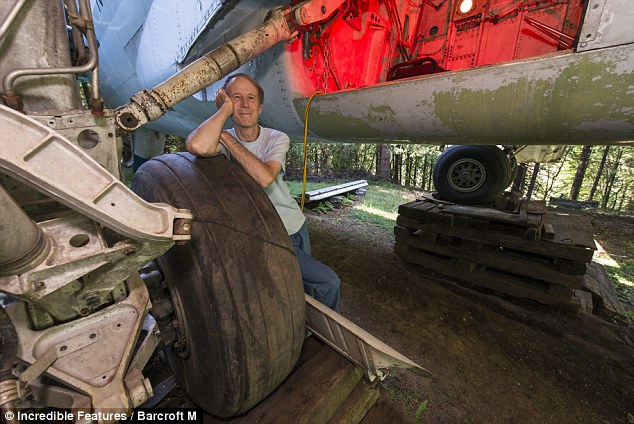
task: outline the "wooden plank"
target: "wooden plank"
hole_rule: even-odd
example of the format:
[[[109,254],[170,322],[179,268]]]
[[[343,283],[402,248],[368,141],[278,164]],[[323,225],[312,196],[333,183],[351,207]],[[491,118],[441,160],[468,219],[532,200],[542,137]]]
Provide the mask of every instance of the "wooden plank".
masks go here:
[[[521,227],[536,227],[541,225],[541,215],[537,216],[534,214],[523,216],[517,213],[502,211],[496,209],[479,206],[479,207],[460,205],[451,205],[443,208],[441,213],[463,216],[473,218],[484,219],[495,222],[509,224]]]
[[[331,424],[358,424],[366,416],[368,412],[374,405],[380,396],[380,389],[377,380],[371,384],[367,379],[361,379],[355,387],[353,391],[340,407],[328,423]]]
[[[468,274],[455,271],[455,259],[433,255],[412,247],[398,243],[395,251],[402,259],[411,264],[417,265],[427,269],[431,269],[441,274],[482,287],[510,295],[514,297],[531,299],[547,305],[562,307],[576,311],[580,307],[579,300],[574,298],[564,299],[558,296],[549,295],[549,285],[538,281],[499,273],[489,269],[478,269]]]
[[[233,422],[244,424],[254,423],[267,424],[286,423],[290,424],[315,423],[326,423],[335,413],[362,377],[362,370],[328,347],[324,346],[319,353],[315,355],[291,374],[287,380],[271,393],[264,403]]]
[[[396,242],[407,244],[420,249],[472,262],[503,271],[544,281],[553,284],[575,288],[581,288],[583,276],[570,275],[559,272],[554,262],[548,262],[533,256],[528,256],[502,249],[496,249],[493,245],[473,246],[469,240],[461,240],[460,246],[449,243],[437,243],[433,241],[435,237],[420,237],[416,234],[410,234],[406,228],[396,226],[395,231],[395,238]]]
[[[362,424],[416,424],[416,421],[412,418],[406,416],[392,406],[386,398],[381,398],[368,413],[361,423]]]
[[[324,188],[313,190],[305,193],[307,201],[315,201],[320,200],[359,189],[359,188],[366,187],[368,184],[366,180],[360,180],[341,184]]]
[[[397,225],[408,228],[415,229],[419,229],[428,232],[443,234],[464,239],[484,242],[492,245],[505,247],[521,251],[544,255],[550,257],[568,259],[580,262],[589,263],[592,259],[594,251],[589,248],[553,242],[545,240],[533,241],[528,241],[521,238],[503,233],[489,231],[485,232],[473,229],[456,228],[432,223],[422,223],[414,219],[399,216],[397,219]]]
[[[567,214],[548,212],[545,217],[545,221],[552,225],[554,232],[553,238],[551,242],[561,245],[571,245],[571,246],[591,249],[592,251],[596,250],[596,244],[591,230],[592,224],[589,217],[575,215],[574,217]],[[585,261],[588,263],[591,261]]]
[[[545,211],[545,207],[533,205],[531,201],[527,207],[525,206],[522,214],[483,206],[473,206],[454,204],[449,204],[435,200],[425,199],[420,199],[414,202],[410,202],[399,207],[399,214],[406,216],[415,218],[424,217],[428,214],[443,215],[448,215],[494,222],[500,225],[508,224],[513,226],[522,227],[540,227],[542,223],[542,216]],[[443,218],[438,218],[435,222],[439,222]],[[530,213],[525,212],[527,208],[529,209]]]

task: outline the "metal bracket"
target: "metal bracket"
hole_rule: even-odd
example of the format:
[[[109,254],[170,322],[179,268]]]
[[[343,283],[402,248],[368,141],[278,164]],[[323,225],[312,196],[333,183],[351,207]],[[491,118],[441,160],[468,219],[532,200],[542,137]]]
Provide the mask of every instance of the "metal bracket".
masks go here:
[[[141,199],[116,178],[71,142],[33,119],[0,105],[0,127],[4,128],[0,136],[0,169],[11,176],[127,237],[142,241],[187,240],[191,238],[190,234],[174,234],[174,221],[178,219],[191,220],[193,216],[188,211],[174,208],[164,204],[150,204]],[[190,227],[184,224],[181,229]]]
[[[63,342],[58,343],[50,348],[39,358],[21,374],[19,379],[21,383],[27,385],[31,383],[49,368],[57,359],[61,358],[90,345],[100,340],[97,332],[87,332]]]

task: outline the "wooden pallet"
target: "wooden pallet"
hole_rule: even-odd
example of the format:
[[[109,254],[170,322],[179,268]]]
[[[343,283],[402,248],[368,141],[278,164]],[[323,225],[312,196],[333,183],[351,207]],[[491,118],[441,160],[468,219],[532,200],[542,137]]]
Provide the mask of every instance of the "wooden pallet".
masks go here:
[[[395,231],[396,239],[395,252],[407,262],[458,279],[466,284],[484,287],[516,297],[533,299],[541,303],[577,310],[582,306],[576,295],[576,291],[581,288],[583,279],[596,247],[593,239],[589,220],[548,211],[542,202],[534,203],[521,201],[515,211],[502,211],[490,208],[458,205],[440,201],[427,197],[400,206]]]
[[[263,401],[245,414],[231,418],[219,419],[205,414],[202,422],[210,424],[244,424],[248,423],[273,424],[285,423],[294,424],[305,423],[324,424],[328,423],[349,424],[381,424],[385,423],[406,424],[415,424],[414,420],[392,406],[381,389],[377,381],[371,383],[354,364],[311,335],[305,342],[298,363],[287,379]],[[177,395],[162,401],[156,408],[185,408],[194,406],[180,389],[176,388]]]

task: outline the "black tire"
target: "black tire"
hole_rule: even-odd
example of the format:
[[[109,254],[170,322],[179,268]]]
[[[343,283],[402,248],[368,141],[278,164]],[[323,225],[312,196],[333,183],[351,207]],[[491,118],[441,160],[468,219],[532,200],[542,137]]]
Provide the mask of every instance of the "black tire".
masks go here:
[[[278,215],[263,190],[236,165],[221,157],[198,158],[186,153],[159,156],[140,166],[132,182],[132,189],[141,197],[150,202],[164,202],[179,208],[189,209],[193,213],[192,240],[182,246],[174,246],[159,260],[177,313],[181,346],[168,348],[168,356],[180,385],[196,404],[213,416],[228,417],[246,411],[263,399],[285,379],[296,363],[305,335],[305,304],[301,274],[290,240]]]
[[[490,202],[502,193],[506,187],[511,174],[509,162],[503,151],[494,146],[453,146],[444,151],[434,165],[433,174],[434,185],[441,198],[452,202],[466,204],[478,204]]]

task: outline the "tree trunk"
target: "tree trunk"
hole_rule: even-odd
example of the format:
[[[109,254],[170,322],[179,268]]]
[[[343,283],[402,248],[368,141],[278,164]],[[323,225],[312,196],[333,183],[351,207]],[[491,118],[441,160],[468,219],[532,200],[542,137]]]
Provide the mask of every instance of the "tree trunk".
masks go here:
[[[572,200],[577,200],[583,181],[588,165],[589,159],[591,152],[592,146],[584,146],[580,155],[577,168],[573,182],[570,191],[569,198]]]
[[[610,146],[605,146],[602,158],[594,180],[589,196],[587,200],[591,202],[594,198],[595,193],[602,175],[609,152]]]
[[[428,154],[426,153],[425,152],[424,159],[421,181],[422,190],[425,191],[427,190],[427,183],[426,185],[427,178],[428,158]]]
[[[318,145],[316,144],[314,144],[314,172],[315,174],[319,174],[319,152]]]
[[[615,161],[614,166],[610,167],[609,175],[603,197],[602,204],[603,208],[607,208],[607,207],[614,183],[619,170],[620,165],[620,161],[623,153],[623,149],[619,147],[617,154],[616,160]]]
[[[514,180],[512,185],[511,192],[520,196],[523,194],[525,187],[525,183],[527,167],[525,163],[517,164],[517,173]]]
[[[380,180],[390,181],[390,146],[385,144],[381,144],[379,149],[377,149],[378,164],[377,165],[377,175]]]
[[[540,163],[535,163],[531,177],[531,178],[527,191],[527,199],[530,200],[534,189],[537,178],[538,172],[539,174]]]

